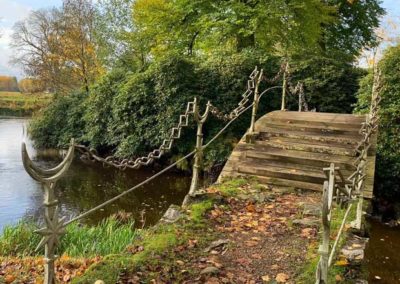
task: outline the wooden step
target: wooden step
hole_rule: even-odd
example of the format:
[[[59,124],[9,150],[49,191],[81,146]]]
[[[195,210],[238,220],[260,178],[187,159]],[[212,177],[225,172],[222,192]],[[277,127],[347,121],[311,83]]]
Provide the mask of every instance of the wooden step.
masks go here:
[[[308,152],[319,153],[323,153],[327,154],[336,155],[355,156],[356,154],[355,149],[341,147],[337,147],[326,145],[322,145],[302,143],[298,140],[286,141],[279,139],[271,139],[269,140],[259,141],[255,141],[255,144],[263,146],[269,146],[275,148],[290,150],[295,150]]]
[[[343,141],[330,141],[314,139],[300,139],[296,137],[291,137],[267,135],[258,135],[257,140],[262,141],[268,141],[273,142],[275,141],[281,143],[305,143],[308,145],[316,146],[333,147],[341,148],[347,150],[354,151],[357,145],[357,144],[348,143]]]
[[[322,184],[326,178],[326,177],[321,168],[321,172],[308,171],[293,169],[284,168],[278,167],[264,166],[260,166],[256,164],[245,162],[238,164],[238,172],[241,174],[254,175],[275,178],[279,178],[288,180],[292,180],[311,183]]]
[[[297,170],[309,171],[318,173],[322,171],[322,167],[318,166],[307,165],[303,164],[286,162],[282,160],[265,159],[257,157],[254,158],[253,155],[249,154],[249,156],[245,155],[247,156],[243,159],[242,157],[243,162],[256,164],[260,166],[266,166],[275,167],[286,168],[292,170],[294,169]],[[341,169],[342,174],[346,177],[350,176],[354,171],[352,170],[350,171],[345,169]]]
[[[248,146],[245,148],[246,153],[246,157],[258,159],[264,159],[281,161],[289,163],[304,165],[315,167],[321,167],[321,168],[329,166],[331,162],[332,163],[344,170],[352,171],[356,170],[352,163],[354,160],[354,158],[347,156],[323,154],[321,153],[315,153],[293,150],[285,150],[276,148],[268,147],[262,147],[255,145],[252,146]]]
[[[303,113],[290,111],[286,112],[278,111],[273,111],[263,118],[267,119],[272,122],[285,123],[289,122],[295,124],[305,124],[325,126],[331,126],[343,128],[347,128],[360,129],[361,123],[365,122],[365,115],[341,114],[324,113],[302,112]]]
[[[339,135],[326,133],[322,134],[312,133],[308,133],[304,131],[291,131],[283,130],[276,128],[263,128],[263,131],[259,132],[259,139],[264,140],[270,137],[284,137],[296,139],[300,140],[328,142],[352,145],[356,146],[361,139],[359,134],[354,135],[348,134]]]
[[[261,124],[256,127],[256,132],[267,132],[267,129],[277,129],[289,131],[300,131],[310,133],[310,135],[316,134],[323,135],[348,135],[355,136],[359,135],[361,137],[359,133],[360,128],[348,129],[343,128],[339,127],[329,126],[325,126],[305,124],[278,123],[274,123],[268,120]]]
[[[274,186],[290,188],[299,189],[318,191],[322,191],[322,184],[309,183],[305,182],[290,180],[279,178],[266,177],[262,176],[252,175],[246,175],[248,176],[256,179],[262,184],[271,185],[272,187]]]

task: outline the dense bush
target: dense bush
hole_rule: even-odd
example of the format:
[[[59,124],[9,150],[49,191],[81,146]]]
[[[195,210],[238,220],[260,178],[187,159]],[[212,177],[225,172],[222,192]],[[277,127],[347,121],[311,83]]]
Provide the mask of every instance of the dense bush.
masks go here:
[[[37,144],[44,147],[57,147],[66,145],[71,137],[75,137],[78,141],[87,144],[105,154],[111,152],[120,157],[138,157],[159,146],[168,135],[171,128],[177,124],[179,117],[185,110],[187,103],[198,97],[203,112],[208,100],[224,113],[228,113],[236,107],[246,89],[248,77],[256,65],[264,70],[265,78],[273,78],[280,68],[279,60],[273,56],[269,58],[254,51],[246,51],[229,56],[215,56],[203,61],[198,61],[171,54],[163,59],[152,63],[148,68],[142,71],[128,71],[124,68],[118,68],[105,75],[92,87],[89,95],[82,93],[57,97],[47,110],[33,120],[31,133]],[[355,101],[355,95],[359,71],[349,66],[340,66],[331,62],[318,61],[304,64],[305,68],[299,68],[293,81],[300,80],[306,83],[306,95],[310,105],[319,111],[350,112]],[[250,111],[232,125],[220,139],[206,152],[205,163],[208,168],[217,163],[222,163],[230,153],[236,141],[242,137],[249,125]],[[191,151],[195,142],[195,126],[193,120],[189,129],[184,129],[182,137],[174,147],[170,157],[174,160]],[[277,89],[263,97],[260,104],[259,115],[280,108],[281,90]],[[204,128],[205,142],[218,132],[226,122],[210,116]],[[288,108],[293,110],[297,109],[297,98],[291,96],[289,100]],[[282,82],[278,81],[271,83],[262,82],[261,90],[273,85],[281,86]],[[322,75],[312,76],[317,69],[323,70]]]
[[[148,69],[140,72],[127,72],[123,69],[113,70],[100,79],[88,96],[83,93],[76,93],[70,96],[58,96],[46,110],[34,119],[31,125],[31,134],[37,145],[43,147],[56,147],[65,146],[71,137],[75,137],[79,141],[104,152],[114,152],[121,157],[132,157],[144,154],[156,147],[169,135],[171,127],[177,124],[180,114],[184,112],[187,103],[198,97],[203,112],[208,99],[223,112],[227,113],[237,106],[246,87],[248,76],[256,65],[265,67],[268,77],[278,70],[274,59],[263,58],[259,56],[235,55],[229,58],[220,58],[199,63],[199,62],[173,56],[152,64]],[[183,137],[174,147],[173,156],[177,157],[192,150],[195,142],[195,128],[192,120],[191,128],[183,130]],[[249,123],[249,114],[232,127],[221,140],[233,142],[243,135]],[[229,143],[225,146],[215,148],[208,152],[211,161],[223,161],[230,152],[233,143]],[[223,126],[223,122],[210,116],[205,127],[205,142]],[[268,109],[275,109],[279,102],[279,92],[263,100],[260,113]]]
[[[376,170],[375,187],[375,196],[393,199],[393,198],[400,199],[400,103],[400,74],[399,70],[400,62],[400,46],[396,46],[388,49],[379,65],[382,73],[382,79],[383,89],[381,93],[382,99],[380,113],[380,120],[378,142]],[[373,77],[371,72],[362,80],[358,98],[357,112],[368,112],[373,82]]]
[[[306,99],[310,109],[314,109],[319,112],[346,113],[351,113],[353,110],[353,106],[357,101],[356,95],[359,87],[359,81],[365,73],[364,69],[356,68],[351,64],[327,58],[315,57],[313,59],[305,60],[293,66],[294,72],[294,79],[304,82]]]
[[[84,123],[83,118],[85,107],[85,100],[87,96],[84,92],[79,93],[74,93],[68,96],[55,96],[52,102],[48,105],[49,106],[35,116],[30,126],[30,132],[35,141],[36,144],[41,147],[59,147],[67,145],[72,137],[76,138],[80,142],[84,136]]]

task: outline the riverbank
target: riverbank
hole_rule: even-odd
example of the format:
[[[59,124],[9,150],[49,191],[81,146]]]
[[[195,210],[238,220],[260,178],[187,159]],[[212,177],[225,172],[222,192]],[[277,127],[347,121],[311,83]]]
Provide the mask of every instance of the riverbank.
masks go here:
[[[0,117],[29,117],[35,112],[46,106],[50,101],[53,95],[49,94],[23,94],[19,92],[0,92]]]
[[[163,221],[148,229],[134,229],[132,237],[113,251],[90,251],[89,247],[103,247],[102,240],[115,240],[118,228],[98,230],[96,226],[92,228],[91,237],[87,237],[79,225],[73,225],[74,229],[68,228],[67,235],[63,237],[60,253],[64,253],[58,263],[58,280],[62,283],[93,283],[98,280],[108,283],[189,283],[313,283],[315,279],[315,271],[318,260],[319,232],[319,214],[320,193],[268,188],[251,179],[234,179],[218,185],[211,186],[185,209],[174,209],[176,213],[169,215],[177,219],[172,223]],[[41,278],[42,260],[40,256],[33,257],[33,241],[18,242],[19,236],[9,234],[8,239],[15,241],[6,250],[0,246],[0,251],[8,251],[14,247],[20,248],[29,247],[29,251],[10,252],[11,258],[0,258],[0,281],[6,281],[6,275],[11,279],[26,279],[33,282]],[[353,268],[338,254],[338,258],[329,271],[330,282],[352,283],[353,279],[345,279]],[[332,235],[336,235],[345,210],[337,208],[332,217]],[[65,269],[65,259],[71,263],[71,271]],[[87,240],[88,247],[83,246],[78,240]],[[339,243],[339,247],[347,241],[345,236]],[[354,218],[354,211],[348,219]],[[19,255],[30,257],[15,258]],[[69,249],[75,247],[74,252]]]

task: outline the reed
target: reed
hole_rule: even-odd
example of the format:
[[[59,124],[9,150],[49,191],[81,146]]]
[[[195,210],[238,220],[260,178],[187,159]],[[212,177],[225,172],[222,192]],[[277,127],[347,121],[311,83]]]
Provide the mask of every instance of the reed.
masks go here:
[[[137,237],[138,233],[134,228],[134,224],[133,220],[125,223],[121,222],[116,219],[111,217],[102,221],[98,225],[94,226],[83,225],[76,223],[69,225],[66,230],[66,234],[62,237],[59,249],[59,254],[65,254],[71,257],[85,257],[102,256],[110,254],[120,253]],[[42,251],[35,252],[36,245],[40,242],[40,236],[33,232],[38,226],[30,221],[22,221],[15,225],[5,227],[0,238],[0,256],[6,257],[11,256],[23,257],[28,256],[43,255]]]

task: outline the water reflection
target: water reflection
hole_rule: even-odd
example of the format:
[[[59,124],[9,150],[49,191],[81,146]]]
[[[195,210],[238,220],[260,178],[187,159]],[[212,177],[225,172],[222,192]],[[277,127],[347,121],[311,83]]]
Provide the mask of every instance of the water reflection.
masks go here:
[[[369,232],[370,236],[369,242],[366,249],[366,264],[369,275],[368,279],[369,283],[380,283],[391,284],[400,283],[400,228],[396,227],[392,228],[375,220],[369,220],[370,228]]]
[[[23,168],[20,152],[20,145],[23,138],[22,131],[23,126],[27,124],[28,120],[16,119],[0,119],[0,230],[4,225],[14,223],[24,217],[40,218],[42,206],[42,194],[40,185],[28,176]],[[148,169],[119,171],[112,168],[106,168],[98,164],[86,163],[76,158],[66,176],[59,181],[57,191],[63,214],[71,217],[87,210],[105,201],[151,176],[154,172]],[[122,210],[132,213],[137,221],[137,226],[142,226],[141,221],[145,221],[145,225],[151,225],[158,221],[170,204],[180,204],[188,190],[191,178],[174,173],[169,172],[124,197],[115,203],[87,217],[83,222],[93,224],[115,212]],[[60,161],[61,157],[59,152],[54,150],[36,151],[32,146],[32,142],[27,139],[27,144],[30,155],[37,162],[44,166],[49,167]]]

